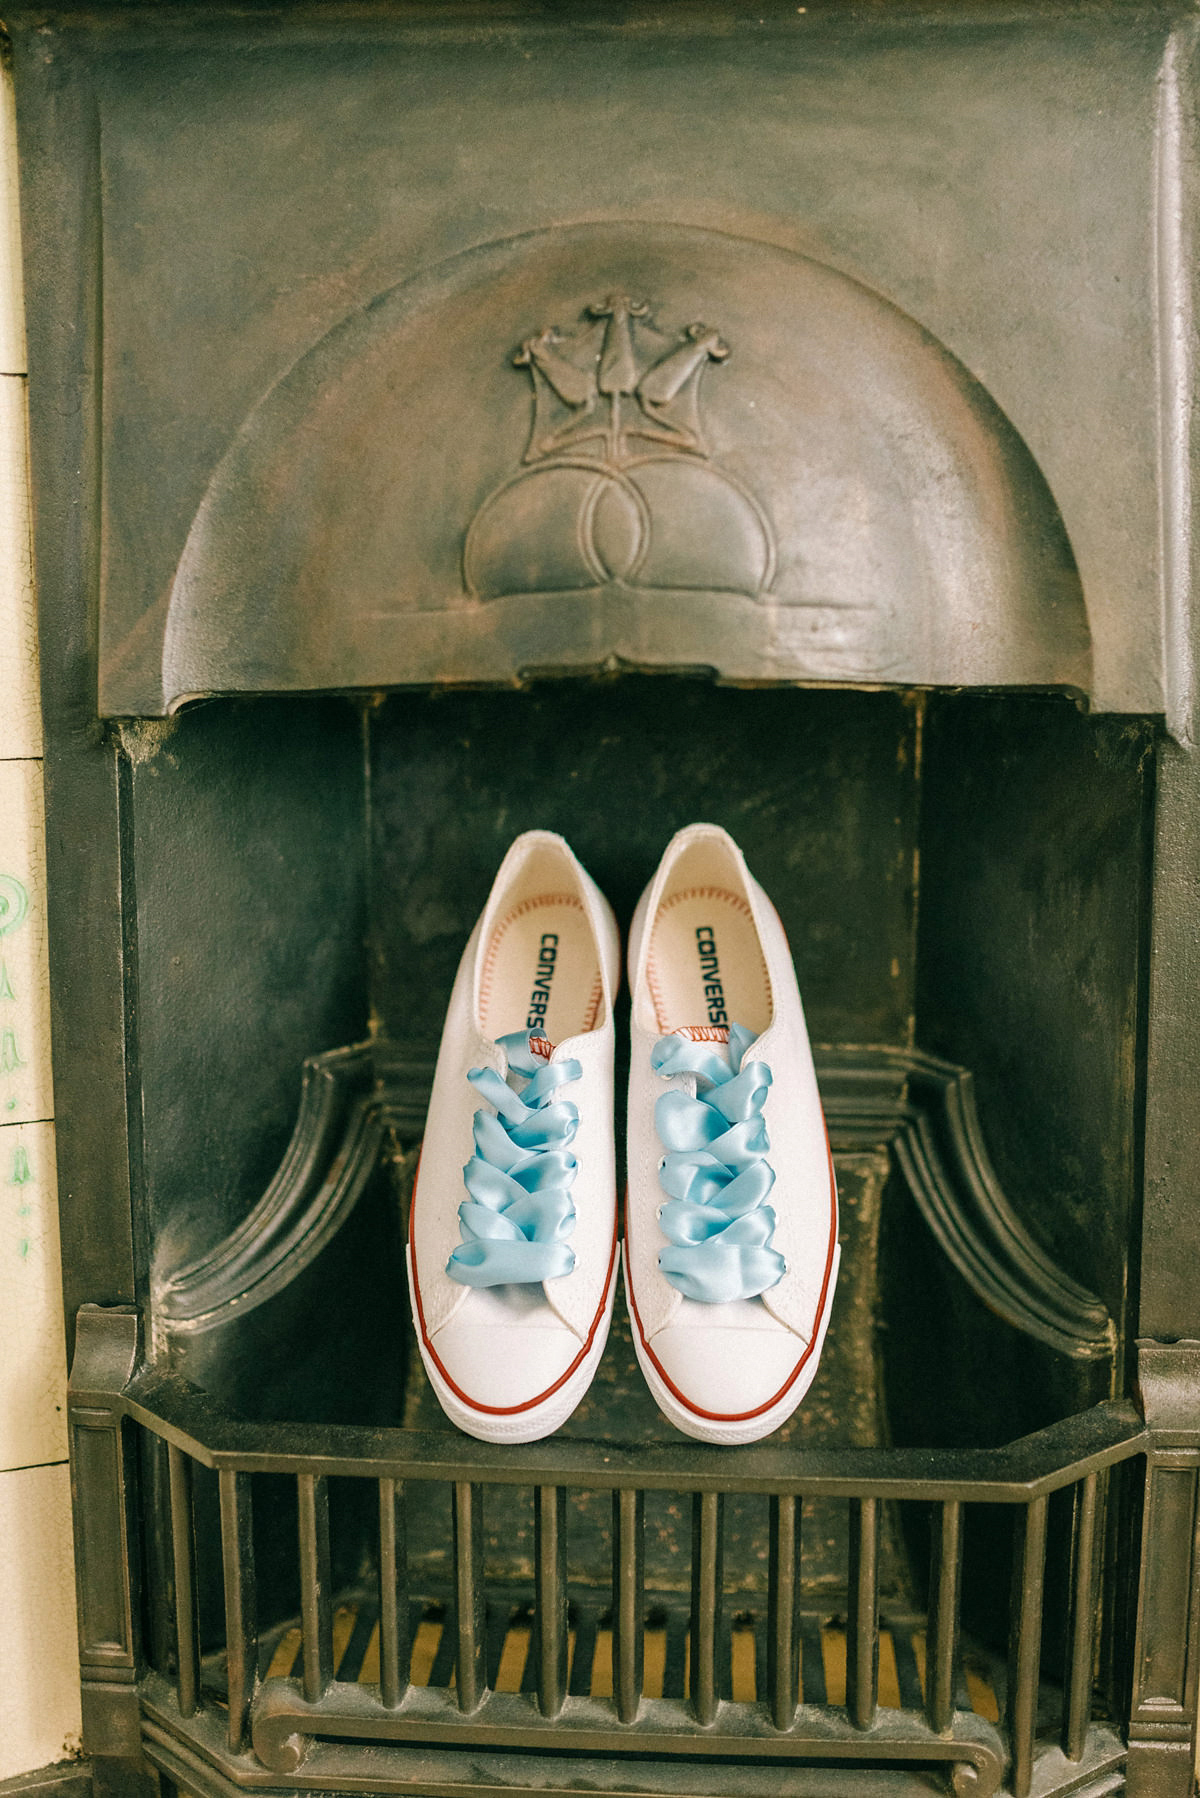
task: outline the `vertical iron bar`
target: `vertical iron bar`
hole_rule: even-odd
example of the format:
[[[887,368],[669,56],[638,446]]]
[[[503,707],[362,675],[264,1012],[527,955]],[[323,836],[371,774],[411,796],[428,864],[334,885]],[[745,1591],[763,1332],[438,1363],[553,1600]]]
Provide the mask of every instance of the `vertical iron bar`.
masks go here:
[[[860,1729],[870,1728],[874,1722],[878,1693],[878,1499],[867,1498],[850,1500],[849,1587],[849,1623],[847,1635],[847,1707],[853,1724]]]
[[[1072,1543],[1070,1612],[1067,1636],[1062,1747],[1067,1758],[1076,1762],[1083,1757],[1091,1715],[1093,1665],[1095,1650],[1095,1622],[1100,1534],[1098,1527],[1100,1475],[1092,1473],[1075,1487]]]
[[[767,1634],[767,1699],[775,1728],[785,1730],[793,1727],[798,1697],[799,1669],[800,1538],[801,1500],[793,1495],[771,1496],[769,1512],[769,1580]]]
[[[931,1509],[931,1555],[929,1579],[930,1602],[927,1637],[925,1710],[930,1729],[942,1734],[950,1729],[955,1709],[955,1665],[958,1633],[962,1547],[962,1507],[960,1501],[949,1500]]]
[[[482,1700],[486,1682],[486,1613],[482,1555],[482,1486],[459,1480],[453,1487],[453,1524],[456,1613],[456,1686],[458,1707],[465,1712],[473,1711]]]
[[[644,1494],[640,1489],[624,1488],[613,1493],[613,1686],[619,1720],[623,1723],[636,1722],[642,1698],[644,1679]]]
[[[181,1716],[189,1719],[197,1709],[199,1682],[199,1648],[192,1492],[192,1459],[173,1444],[168,1444],[169,1488],[175,1600],[175,1622],[177,1681],[177,1700]]]
[[[131,1443],[131,1468],[136,1466],[142,1499],[141,1579],[143,1640],[152,1666],[161,1669],[177,1666],[177,1618],[175,1604],[174,1549],[170,1501],[170,1461],[168,1441],[149,1431],[139,1430]]]
[[[218,1474],[226,1635],[226,1656],[229,1694],[228,1741],[231,1751],[240,1752],[244,1744],[247,1716],[257,1674],[258,1647],[255,1573],[252,1527],[252,1500],[251,1475],[223,1468]]]
[[[715,1719],[720,1694],[723,1568],[722,1541],[723,1495],[717,1492],[695,1493],[693,1503],[692,1591],[690,1630],[690,1696],[694,1714],[700,1725],[709,1726]]]
[[[304,1473],[297,1475],[302,1640],[303,1644],[303,1695],[307,1702],[314,1703],[324,1696],[333,1678],[332,1616],[328,1492],[327,1477]]]
[[[536,1678],[539,1709],[544,1717],[553,1718],[560,1713],[566,1694],[568,1662],[568,1609],[566,1571],[566,1490],[557,1486],[539,1486],[535,1493],[535,1628]]]
[[[1042,1497],[1031,1500],[1017,1519],[1014,1544],[1012,1622],[1010,1630],[1007,1721],[1012,1766],[1011,1789],[1014,1798],[1028,1798],[1032,1778],[1033,1750],[1037,1717],[1046,1533],[1048,1500]]]
[[[403,1484],[387,1477],[379,1479],[380,1554],[379,1559],[380,1602],[380,1702],[389,1707],[397,1707],[407,1691],[411,1656],[409,1607],[407,1579],[405,1505]]]

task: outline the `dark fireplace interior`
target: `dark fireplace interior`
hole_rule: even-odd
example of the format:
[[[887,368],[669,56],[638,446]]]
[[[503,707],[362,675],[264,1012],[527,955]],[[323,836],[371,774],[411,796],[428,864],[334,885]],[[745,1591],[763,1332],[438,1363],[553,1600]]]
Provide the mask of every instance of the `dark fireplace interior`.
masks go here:
[[[1000,1315],[939,1245],[892,1153],[886,1127],[835,1132],[846,1271],[817,1385],[778,1439],[797,1446],[992,1447],[1026,1435],[1118,1392],[1127,1350],[1128,1241],[1137,1211],[1138,1019],[1144,977],[1152,732],[1138,721],[1089,718],[1069,696],[728,688],[698,677],[627,674],[536,683],[520,692],[398,692],[367,703],[338,699],[216,700],[123,733],[135,849],[146,1226],[156,1251],[151,1324],[170,1366],[246,1418],[445,1427],[411,1345],[400,1233],[414,1136],[393,1125],[383,1157],[393,1177],[372,1181],[342,1227],[320,1246],[300,1231],[273,1293],[251,1258],[227,1262],[220,1298],[189,1319],[180,1296],[251,1213],[289,1149],[304,1058],[368,1039],[385,1100],[398,1058],[410,1083],[428,1079],[456,962],[509,840],[536,824],[563,831],[626,921],[668,835],[697,816],[733,831],[785,921],[823,1072],[848,1055],[875,1072],[914,1048],[971,1072],[986,1154],[1042,1270]],[[640,1380],[622,1305],[597,1381],[561,1436],[619,1443],[680,1443]],[[298,1610],[293,1491],[282,1481],[258,1502],[260,1604],[281,1619]],[[844,1506],[813,1501],[803,1556],[805,1595],[834,1614],[846,1610],[847,1522]],[[535,1555],[532,1494],[500,1495],[484,1518],[489,1578],[529,1584]],[[689,1513],[666,1494],[647,1500],[646,1580],[663,1591],[689,1583]],[[885,1515],[880,1593],[902,1609],[924,1606],[927,1549],[897,1506]],[[724,1575],[731,1593],[764,1590],[768,1539],[759,1501],[729,1501]],[[573,1583],[608,1587],[612,1526],[605,1494],[573,1500],[568,1559]],[[436,1591],[452,1577],[448,1497],[409,1522],[409,1566]],[[342,1580],[360,1580],[372,1522],[348,1484],[333,1512]],[[1007,1564],[1009,1518],[986,1512],[967,1541],[967,1572]],[[1003,1581],[981,1577],[968,1621],[984,1641],[1003,1642],[1008,1600]],[[222,1640],[219,1552],[210,1541],[209,1640]]]

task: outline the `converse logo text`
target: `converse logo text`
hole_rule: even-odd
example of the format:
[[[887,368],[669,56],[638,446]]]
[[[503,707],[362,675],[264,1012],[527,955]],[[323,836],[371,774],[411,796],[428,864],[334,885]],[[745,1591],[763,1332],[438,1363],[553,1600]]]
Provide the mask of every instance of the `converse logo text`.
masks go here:
[[[724,990],[720,975],[716,942],[712,926],[702,926],[695,929],[709,1023],[715,1025],[726,1025],[728,1021]]]
[[[526,1021],[526,1028],[530,1030],[544,1030],[546,1014],[550,999],[550,991],[557,960],[559,937],[554,933],[544,933],[540,940],[537,961],[537,970],[529,1003],[529,1014]]]

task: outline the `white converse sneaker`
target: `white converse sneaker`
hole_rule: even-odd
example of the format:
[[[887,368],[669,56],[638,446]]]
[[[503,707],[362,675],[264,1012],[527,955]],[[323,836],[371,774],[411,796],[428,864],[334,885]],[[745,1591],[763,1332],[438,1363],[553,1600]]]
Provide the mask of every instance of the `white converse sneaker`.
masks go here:
[[[796,978],[782,924],[729,834],[714,825],[695,824],[675,835],[638,906],[629,942],[632,1036],[627,1138],[628,1178],[625,1236],[625,1278],[638,1361],[662,1413],[681,1430],[703,1441],[733,1445],[755,1440],[778,1428],[795,1410],[815,1375],[828,1323],[840,1256],[835,1179]]]
[[[620,969],[620,943],[610,906],[559,835],[531,830],[511,845],[460,964],[444,1028],[409,1221],[408,1272],[418,1346],[430,1382],[446,1415],[462,1430],[485,1441],[537,1441],[561,1425],[580,1402],[598,1365],[608,1333],[615,1289],[616,1219],[613,1126],[613,996]]]

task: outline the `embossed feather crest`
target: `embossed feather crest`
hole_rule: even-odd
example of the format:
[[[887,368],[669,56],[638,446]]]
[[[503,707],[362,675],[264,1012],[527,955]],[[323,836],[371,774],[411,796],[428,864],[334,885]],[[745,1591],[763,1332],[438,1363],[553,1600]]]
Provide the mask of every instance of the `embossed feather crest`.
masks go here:
[[[591,443],[601,443],[603,459],[618,467],[634,453],[629,439],[668,445],[686,453],[708,455],[700,427],[698,393],[701,376],[708,363],[724,361],[731,353],[716,329],[700,322],[691,323],[671,338],[651,324],[649,304],[619,293],[586,308],[585,321],[575,333],[565,334],[553,326],[528,338],[514,357],[515,365],[530,368],[535,392],[534,423],[524,461],[531,462]]]
[[[762,507],[733,475],[713,465],[700,423],[699,388],[708,364],[725,362],[731,351],[715,327],[695,321],[668,335],[652,321],[649,303],[617,292],[585,308],[573,333],[549,327],[526,338],[512,360],[531,374],[534,401],[532,428],[521,468],[486,499],[470,524],[463,555],[466,590],[482,599],[619,590],[738,594],[756,599],[770,587],[775,565],[774,535]]]

